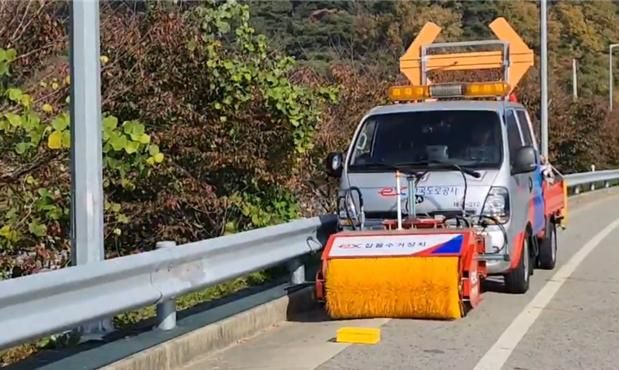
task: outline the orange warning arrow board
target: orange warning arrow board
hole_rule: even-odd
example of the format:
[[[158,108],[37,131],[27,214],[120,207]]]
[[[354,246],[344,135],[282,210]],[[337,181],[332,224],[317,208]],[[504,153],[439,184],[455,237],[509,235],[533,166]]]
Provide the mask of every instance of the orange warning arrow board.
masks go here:
[[[422,45],[431,44],[441,32],[441,28],[432,22],[427,22],[423,27],[418,35],[402,57],[400,59],[400,71],[408,78],[412,85],[421,85],[421,49]]]
[[[526,73],[530,67],[534,66],[534,56],[533,52],[506,20],[505,18],[501,17],[493,21],[489,26],[498,39],[509,43],[509,57],[510,61],[509,76],[509,83],[514,88]]]
[[[507,81],[513,89],[534,63],[534,57],[533,52],[502,16],[493,21],[489,26],[498,39],[509,44],[509,73]],[[426,56],[425,68],[426,72],[434,70],[449,71],[464,70],[503,69],[504,56],[502,51],[477,52],[444,54]],[[421,54],[422,46],[431,44],[441,32],[441,28],[432,22],[428,22],[424,26],[417,37],[400,59],[400,70],[408,78],[412,85],[422,85],[422,65]]]

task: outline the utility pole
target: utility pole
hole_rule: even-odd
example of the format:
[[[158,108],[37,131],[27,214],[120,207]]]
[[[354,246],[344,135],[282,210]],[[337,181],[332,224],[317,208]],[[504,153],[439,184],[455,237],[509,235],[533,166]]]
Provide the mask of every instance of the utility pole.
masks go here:
[[[619,47],[619,43],[615,44],[611,44],[609,48],[609,111],[613,111],[614,89],[613,67],[613,49],[617,47]]]
[[[548,76],[547,65],[548,61],[547,52],[547,0],[541,0],[540,14],[541,22],[541,44],[540,42],[541,50],[541,132],[542,154],[548,161]]]
[[[577,75],[577,63],[576,59],[572,59],[572,80],[573,94],[573,98],[575,102],[578,98],[578,94]]]
[[[73,0],[71,7],[71,37],[70,42],[71,92],[70,102],[71,110],[71,208],[71,227],[72,265],[84,265],[104,260],[103,210],[102,149],[100,70],[99,0]],[[107,319],[82,326],[82,332],[96,335],[112,328],[111,320]]]

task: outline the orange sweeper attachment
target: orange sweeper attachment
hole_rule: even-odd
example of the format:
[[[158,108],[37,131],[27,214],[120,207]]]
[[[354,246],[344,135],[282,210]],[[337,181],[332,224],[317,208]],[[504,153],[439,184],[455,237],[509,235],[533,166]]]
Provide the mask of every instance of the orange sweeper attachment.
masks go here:
[[[397,220],[385,219],[381,229],[342,231],[331,236],[322,254],[322,264],[316,279],[316,298],[323,302],[330,317],[337,319],[383,317],[439,319],[456,319],[462,317],[468,308],[474,307],[481,301],[480,282],[486,275],[485,250],[490,241],[482,222],[472,222],[465,213],[455,218],[419,218],[414,209],[415,175],[402,168],[396,168]],[[392,87],[389,92],[390,100],[405,102],[454,97],[467,98],[507,99],[514,87],[533,63],[533,53],[503,18],[499,18],[489,25],[499,40],[444,44],[431,44],[440,32],[440,28],[432,23],[426,24],[401,60],[401,71],[411,81],[410,85]],[[503,68],[504,81],[484,83],[431,84],[427,72],[437,70],[477,70]],[[501,45],[501,50],[442,55],[430,54],[430,50],[452,47],[485,46]],[[402,219],[400,178],[403,170],[408,181],[407,201],[413,210],[406,219]],[[357,206],[363,215],[363,203],[361,191],[357,191]],[[354,198],[351,189],[345,191],[344,202]]]
[[[423,219],[412,217],[403,220],[399,210],[397,221],[385,219],[384,230],[358,231],[342,231],[331,236],[322,255],[322,265],[316,280],[316,294],[319,301],[325,302],[328,314],[334,319],[384,317],[438,319],[456,319],[462,317],[467,309],[477,306],[481,299],[479,282],[486,276],[485,261],[479,258],[485,251],[487,237],[482,228],[474,226],[464,217],[456,217],[455,225],[450,225],[447,219]],[[398,205],[401,199],[398,171],[396,175],[398,187]],[[409,181],[409,189],[414,189],[415,185]],[[414,200],[414,190],[409,192]]]
[[[456,319],[463,316],[467,308],[476,306],[480,300],[480,279],[484,274],[485,263],[477,259],[485,247],[484,238],[472,228],[453,230],[438,227],[426,228],[428,224],[407,221],[401,232],[345,232],[333,235],[323,256],[319,284],[320,294],[325,301],[328,314],[334,319],[384,317],[438,319]]]

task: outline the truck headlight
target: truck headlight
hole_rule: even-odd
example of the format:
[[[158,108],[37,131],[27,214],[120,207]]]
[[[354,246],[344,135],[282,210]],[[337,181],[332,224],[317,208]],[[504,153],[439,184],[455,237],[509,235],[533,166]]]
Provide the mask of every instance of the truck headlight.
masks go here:
[[[509,194],[507,189],[503,187],[492,187],[488,193],[483,206],[482,215],[489,216],[495,218],[499,223],[504,224],[508,222],[510,214]]]

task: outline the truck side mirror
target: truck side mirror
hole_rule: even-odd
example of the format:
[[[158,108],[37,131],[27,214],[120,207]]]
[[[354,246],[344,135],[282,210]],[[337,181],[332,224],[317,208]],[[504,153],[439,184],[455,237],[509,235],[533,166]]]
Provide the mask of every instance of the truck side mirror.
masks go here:
[[[512,174],[519,174],[531,172],[535,170],[537,166],[537,158],[535,150],[533,146],[524,146],[519,149],[513,159],[512,164]]]
[[[343,166],[343,158],[342,153],[337,152],[329,153],[325,161],[326,172],[328,176],[335,177],[340,177],[342,172]]]

